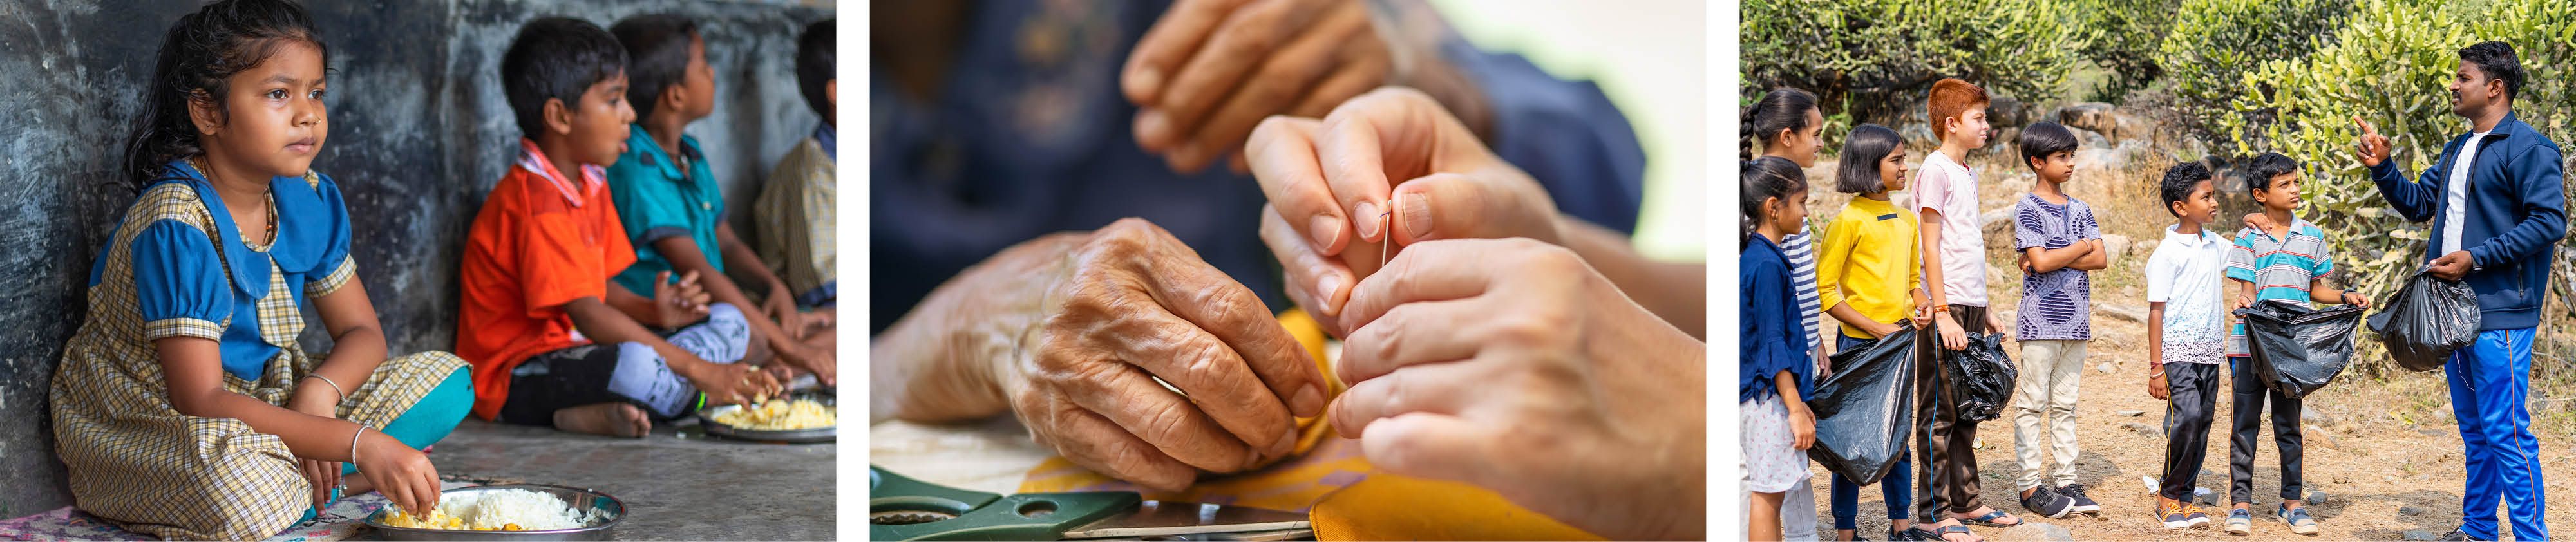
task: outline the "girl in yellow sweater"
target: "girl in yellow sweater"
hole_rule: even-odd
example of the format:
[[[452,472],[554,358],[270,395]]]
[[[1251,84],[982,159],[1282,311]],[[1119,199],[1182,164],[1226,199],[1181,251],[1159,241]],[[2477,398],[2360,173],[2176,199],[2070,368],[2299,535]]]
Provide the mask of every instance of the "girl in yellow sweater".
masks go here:
[[[1900,325],[1910,319],[1919,328],[1926,298],[1920,287],[1921,254],[1917,246],[1917,218],[1911,211],[1892,204],[1890,192],[1905,189],[1908,180],[1904,142],[1891,128],[1867,123],[1851,131],[1840,152],[1834,188],[1857,196],[1827,225],[1817,267],[1820,302],[1841,325],[1834,342],[1836,352],[1857,349],[1904,328]],[[1908,540],[1911,475],[1911,462],[1900,456],[1891,472],[1880,482],[1891,522],[1891,540]],[[1839,541],[1855,540],[1859,484],[1836,473],[1831,483],[1831,509]]]

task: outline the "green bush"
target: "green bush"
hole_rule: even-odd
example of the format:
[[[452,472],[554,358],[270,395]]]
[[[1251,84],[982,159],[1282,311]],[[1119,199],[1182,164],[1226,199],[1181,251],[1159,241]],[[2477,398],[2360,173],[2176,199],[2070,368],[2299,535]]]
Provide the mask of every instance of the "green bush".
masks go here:
[[[2267,62],[2304,56],[2332,40],[2334,31],[2342,27],[2352,8],[2352,0],[2182,0],[2172,14],[2169,30],[2157,43],[2157,61],[2175,99],[2174,106],[2184,111],[2185,126],[2173,127],[2213,145],[2220,155],[2236,155],[2234,143],[2218,119],[2231,117],[2242,123],[2250,113],[2232,109],[2233,101],[2248,90],[2244,77]]]
[[[2215,118],[2233,144],[2248,154],[2274,150],[2302,161],[2308,176],[2303,214],[2327,230],[2351,285],[2381,299],[2412,272],[2422,252],[2428,225],[2407,223],[2388,207],[2351,151],[2357,133],[2350,120],[2360,115],[2394,140],[2394,160],[2412,176],[2428,166],[2449,139],[2466,131],[2466,122],[2450,113],[2446,87],[2458,65],[2457,50],[2483,40],[2503,40],[2513,45],[2529,75],[2515,103],[2517,117],[2563,145],[2569,142],[2567,128],[2576,121],[2576,89],[2569,88],[2576,66],[2576,5],[2562,0],[2503,0],[2453,3],[2430,0],[2363,0],[2354,8],[2347,25],[2309,54],[2268,61],[2243,74],[2229,107]],[[2558,270],[2569,270],[2569,251],[2561,248]],[[2374,373],[2388,370],[2381,361],[2364,367]],[[2565,280],[2552,284],[2564,297]]]
[[[2090,101],[2115,102],[2131,92],[2145,88],[2162,77],[2164,70],[2160,47],[2164,37],[2169,33],[2179,4],[2178,0],[2113,1],[2079,2],[2076,42],[2083,44],[2079,56],[2102,68],[2105,74],[2103,83],[2091,89],[2086,99]]]
[[[2052,99],[2064,92],[2070,72],[2083,65],[2080,23],[2084,8],[2098,1],[2057,0],[2033,2],[2008,0],[1751,0],[1742,4],[1742,94],[1750,96],[1778,86],[1793,86],[1817,93],[1829,113],[1849,112],[1857,122],[1891,122],[1913,112],[1931,83],[1947,76],[1979,83],[1992,93],[2032,101]]]

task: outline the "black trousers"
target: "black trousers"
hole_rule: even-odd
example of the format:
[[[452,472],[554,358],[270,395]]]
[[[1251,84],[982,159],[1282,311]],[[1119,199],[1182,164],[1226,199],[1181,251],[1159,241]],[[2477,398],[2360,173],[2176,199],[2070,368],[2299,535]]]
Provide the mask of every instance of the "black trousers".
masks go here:
[[[2168,406],[2164,426],[2168,442],[2159,491],[2159,496],[2190,503],[2199,472],[2206,458],[2209,432],[2214,420],[2216,398],[2222,393],[2222,366],[2218,364],[2188,363],[2168,363],[2163,365],[2168,385]]]
[[[1961,392],[1954,388],[1939,359],[1940,345],[1937,331],[1927,330],[1918,334],[1917,361],[1917,432],[1915,436],[1919,487],[1915,501],[1917,519],[1927,525],[1939,521],[1940,512],[1967,513],[1980,508],[1978,470],[1973,444],[1979,422],[1959,420],[1956,397]],[[1965,333],[1986,333],[1986,307],[1951,305],[1950,313]]]
[[[2301,426],[2302,400],[2288,397],[2265,386],[2255,373],[2251,357],[2235,357],[2230,359],[2233,384],[2233,435],[2230,447],[2231,503],[2252,503],[2253,467],[2265,404],[2269,400],[2274,439],[2280,455],[2281,499],[2304,499],[2301,470],[2302,444]]]

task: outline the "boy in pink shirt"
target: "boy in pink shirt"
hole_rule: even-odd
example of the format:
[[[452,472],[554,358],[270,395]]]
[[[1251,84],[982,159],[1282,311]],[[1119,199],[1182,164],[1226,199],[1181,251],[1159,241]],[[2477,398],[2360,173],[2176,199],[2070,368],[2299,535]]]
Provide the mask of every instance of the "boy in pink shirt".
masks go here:
[[[1991,131],[1985,115],[1989,100],[1985,90],[1956,78],[1935,82],[1927,104],[1940,148],[1925,159],[1915,186],[1915,206],[1919,212],[1925,281],[1935,333],[1922,334],[1917,373],[1917,419],[1927,422],[1916,434],[1922,488],[1916,501],[1918,525],[1934,525],[1934,530],[1915,529],[1914,536],[1948,542],[1975,542],[1982,539],[1963,526],[1963,522],[1992,527],[2020,526],[2021,519],[1980,504],[1974,441],[1978,422],[1960,419],[1955,402],[1946,398],[1957,393],[1940,364],[1942,351],[1965,349],[1967,333],[2007,333],[2001,321],[1987,309],[1983,234],[1978,226],[1977,178],[1963,163],[1969,150],[1985,146]]]

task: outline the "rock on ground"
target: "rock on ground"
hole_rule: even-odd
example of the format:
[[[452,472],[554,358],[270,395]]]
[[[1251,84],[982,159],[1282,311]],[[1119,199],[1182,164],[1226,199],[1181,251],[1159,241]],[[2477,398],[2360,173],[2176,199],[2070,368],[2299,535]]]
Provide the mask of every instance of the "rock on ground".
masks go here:
[[[1991,539],[1998,542],[2073,542],[2074,538],[2071,532],[2061,526],[2045,523],[2030,523],[2005,529],[1997,536]]]

